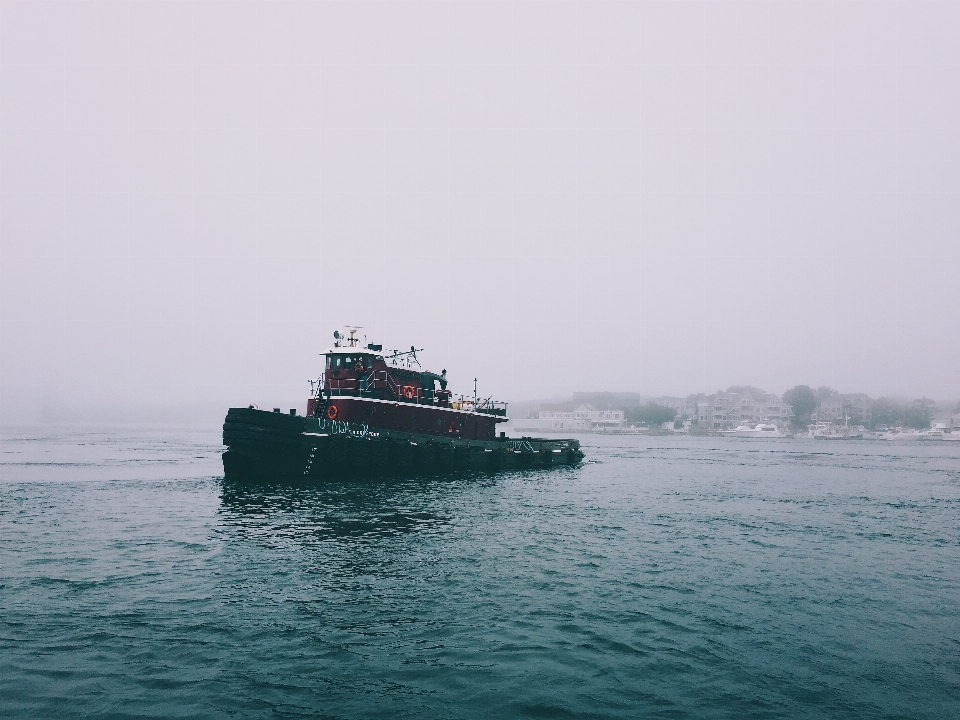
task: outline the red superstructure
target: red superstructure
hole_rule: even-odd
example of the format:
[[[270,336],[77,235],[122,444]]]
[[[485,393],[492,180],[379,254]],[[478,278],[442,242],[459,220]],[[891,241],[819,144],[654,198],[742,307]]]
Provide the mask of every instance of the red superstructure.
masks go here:
[[[325,351],[326,369],[318,382],[316,396],[308,401],[307,416],[364,426],[371,430],[382,429],[474,440],[493,440],[496,436],[496,423],[506,422],[506,404],[475,398],[455,398],[447,386],[446,370],[438,374],[421,369],[414,347],[409,351],[384,354],[380,345],[370,344],[362,348],[352,329],[347,339],[334,332],[335,346]]]

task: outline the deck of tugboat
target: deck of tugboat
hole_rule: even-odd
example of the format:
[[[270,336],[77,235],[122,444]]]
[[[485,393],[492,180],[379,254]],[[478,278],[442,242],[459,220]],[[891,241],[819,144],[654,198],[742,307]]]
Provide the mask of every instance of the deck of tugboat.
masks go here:
[[[456,447],[473,447],[486,449],[505,446],[511,448],[529,447],[535,450],[568,446],[572,442],[579,448],[579,441],[568,439],[528,437],[498,437],[488,440],[477,440],[464,438],[368,427],[353,423],[339,423],[319,418],[303,418],[304,422],[303,436],[307,438],[312,437],[327,437],[333,435],[350,435],[354,437],[366,437],[403,440],[412,442],[430,443],[441,442]]]
[[[479,409],[468,410],[463,408],[448,407],[427,403],[402,400],[374,398],[356,394],[350,394],[343,392],[342,394],[332,393],[329,399],[356,401],[366,403],[379,403],[391,406],[405,405],[458,414],[473,415],[486,418],[494,417],[497,423],[509,421],[505,414],[501,415],[495,413],[494,410],[499,411],[499,408],[489,410]]]

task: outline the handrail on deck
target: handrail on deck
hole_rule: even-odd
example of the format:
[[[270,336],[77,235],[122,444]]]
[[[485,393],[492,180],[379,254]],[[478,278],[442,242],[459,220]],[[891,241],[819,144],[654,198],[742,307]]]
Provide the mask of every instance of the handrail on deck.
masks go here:
[[[326,373],[322,373],[319,380],[319,389],[328,391],[332,396],[342,396],[346,394],[364,394],[383,389],[389,390],[398,400],[409,403],[436,405],[438,398],[434,392],[432,402],[426,401],[423,388],[416,386],[404,386],[397,383],[388,371],[371,371],[357,378],[328,378]],[[501,416],[506,416],[507,402],[494,401],[490,398],[478,399],[465,396],[461,394],[456,401],[451,397],[451,409]],[[412,397],[406,397],[407,388],[412,392]]]

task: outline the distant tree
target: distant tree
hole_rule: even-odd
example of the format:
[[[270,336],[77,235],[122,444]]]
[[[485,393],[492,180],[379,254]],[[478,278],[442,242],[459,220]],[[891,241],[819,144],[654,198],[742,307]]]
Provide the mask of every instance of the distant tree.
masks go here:
[[[667,407],[654,403],[647,403],[640,406],[636,406],[630,409],[627,413],[627,420],[632,423],[651,426],[658,426],[664,423],[673,421],[677,414],[675,409]]]
[[[822,386],[817,389],[816,393],[818,400],[822,401],[829,398],[838,392],[826,386]]]
[[[754,386],[744,385],[734,385],[729,387],[728,387],[726,392],[730,393],[741,394],[748,393],[754,395],[764,395],[765,391]]]
[[[890,398],[879,398],[874,404],[871,411],[871,428],[884,427],[895,427],[903,425],[905,408],[898,402]]]
[[[913,401],[913,405],[919,407],[926,408],[930,412],[931,416],[938,412],[938,408],[937,404],[934,400],[924,397]]]
[[[933,407],[929,401],[919,400],[908,406],[901,403],[891,398],[880,398],[874,403],[871,414],[871,427],[908,427],[916,429],[925,429],[930,427]]]
[[[783,393],[783,401],[791,407],[794,414],[793,421],[797,426],[802,427],[810,423],[812,413],[817,409],[819,402],[817,395],[809,386],[803,385],[799,385]]]
[[[926,429],[930,427],[931,413],[929,407],[919,404],[915,404],[912,406],[904,409],[902,417],[902,423],[904,426],[916,429]]]

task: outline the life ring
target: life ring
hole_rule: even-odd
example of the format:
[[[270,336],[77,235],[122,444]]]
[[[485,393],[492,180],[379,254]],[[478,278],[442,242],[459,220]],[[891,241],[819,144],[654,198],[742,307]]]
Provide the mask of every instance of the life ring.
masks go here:
[[[338,408],[334,405],[330,405],[327,410],[326,414],[328,418],[332,420],[336,418],[338,413]]]
[[[414,388],[411,386],[405,386],[403,389],[404,398],[405,397],[408,399],[413,399],[414,395]]]

